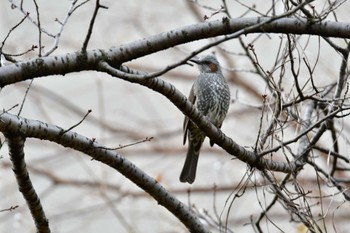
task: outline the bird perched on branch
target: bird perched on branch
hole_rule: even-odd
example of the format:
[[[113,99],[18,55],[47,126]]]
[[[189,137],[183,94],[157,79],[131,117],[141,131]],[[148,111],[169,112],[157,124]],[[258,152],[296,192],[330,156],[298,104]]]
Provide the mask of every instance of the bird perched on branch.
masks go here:
[[[199,111],[202,115],[206,116],[209,121],[217,127],[220,128],[227,113],[230,102],[230,94],[229,87],[223,75],[218,61],[215,56],[209,55],[199,60],[194,59],[190,60],[198,65],[200,73],[193,85],[190,92],[188,99]],[[188,150],[186,158],[180,177],[180,181],[183,182],[193,183],[195,179],[198,160],[201,147],[206,136],[186,115],[184,120],[183,129],[184,134],[183,143],[186,144],[186,139],[188,136]],[[210,141],[210,145],[213,146],[214,142]]]

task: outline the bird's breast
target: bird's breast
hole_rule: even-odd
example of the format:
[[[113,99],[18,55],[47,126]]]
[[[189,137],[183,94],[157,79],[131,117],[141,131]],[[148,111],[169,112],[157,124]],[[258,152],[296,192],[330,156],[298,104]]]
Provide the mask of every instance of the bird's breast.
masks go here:
[[[221,125],[226,115],[229,105],[230,98],[230,94],[228,86],[224,80],[207,79],[203,82],[199,83],[197,90],[196,97],[197,95],[196,105],[199,111],[209,119],[213,124],[217,125]]]

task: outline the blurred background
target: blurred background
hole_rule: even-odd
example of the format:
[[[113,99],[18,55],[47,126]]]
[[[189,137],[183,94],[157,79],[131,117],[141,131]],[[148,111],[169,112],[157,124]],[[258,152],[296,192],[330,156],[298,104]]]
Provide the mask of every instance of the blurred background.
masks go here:
[[[61,76],[44,77],[5,87],[0,91],[0,107],[17,114],[24,99],[21,116],[57,125],[66,129],[79,122],[90,108],[91,113],[74,131],[113,148],[130,144],[152,137],[152,140],[117,150],[120,154],[154,177],[167,189],[185,203],[193,206],[208,222],[220,222],[236,232],[255,232],[251,223],[257,219],[274,196],[258,172],[249,173],[247,166],[216,146],[210,148],[207,138],[204,144],[199,162],[196,181],[193,185],[180,183],[178,178],[185,158],[187,147],[182,145],[183,114],[164,97],[142,86],[129,83],[102,73],[88,71]],[[170,213],[122,175],[85,155],[49,142],[28,138],[25,149],[28,169],[49,221],[52,232],[59,233],[82,232],[187,232],[186,228]],[[276,3],[276,14],[285,12],[284,5],[279,1],[175,1],[165,0],[124,1],[102,0],[101,4],[109,8],[99,10],[88,49],[103,49],[113,47],[176,28],[201,22],[206,15],[209,21],[228,16],[220,10],[225,2],[231,17],[253,17],[269,14],[272,3]],[[245,49],[249,43],[253,44],[260,65],[266,70],[275,67],[277,54],[281,52],[282,34],[254,34],[226,42],[201,54],[216,53],[231,88],[232,104],[221,131],[249,150],[255,146],[260,124],[262,95],[271,95],[264,80],[257,75]],[[6,146],[1,149],[0,170],[0,210],[19,205],[15,210],[0,212],[0,232],[35,232],[34,224],[23,198],[17,188]],[[339,71],[341,57],[318,37],[305,36],[298,41],[304,57],[316,67],[313,74],[317,86],[324,86],[336,81]],[[95,1],[87,1],[70,16],[62,31],[57,48],[51,55],[68,53],[81,49],[95,5]],[[39,7],[41,27],[48,33],[42,33],[43,55],[55,46],[55,39],[48,35],[57,35],[73,1],[54,1],[36,0]],[[345,232],[348,228],[349,206],[333,187],[324,185],[323,194],[332,196],[325,200],[320,211],[319,199],[309,200],[310,205],[315,205],[315,215],[329,213],[324,221],[324,225],[335,226],[336,232]],[[208,39],[182,45],[141,58],[126,64],[132,68],[148,72],[157,71],[175,62],[214,39]],[[38,49],[28,52],[33,45],[38,45],[39,33],[37,27],[27,19],[12,31],[2,49],[5,54],[24,54],[14,59],[22,60],[38,56]],[[282,205],[275,205],[261,224],[264,232],[305,232],[303,225],[290,221],[290,216]],[[11,29],[25,16],[18,8],[20,1],[4,1],[0,1],[0,41],[4,40]],[[182,66],[160,77],[176,86],[178,90],[187,95],[198,72],[197,66]],[[313,169],[306,169],[299,178],[299,182],[311,190],[319,191]],[[343,1],[336,9],[337,21],[349,22],[349,2]],[[288,74],[283,79],[284,95],[288,95],[293,87],[293,78]],[[23,7],[35,21],[37,17],[34,2],[24,1]],[[328,7],[329,1],[318,1],[313,4],[319,12]],[[309,77],[307,69],[303,68],[300,81],[306,83]],[[296,128],[286,130],[286,137],[296,135]],[[348,124],[344,119],[341,124],[348,130]],[[348,148],[345,135],[343,147]],[[346,44],[339,39],[340,46]]]

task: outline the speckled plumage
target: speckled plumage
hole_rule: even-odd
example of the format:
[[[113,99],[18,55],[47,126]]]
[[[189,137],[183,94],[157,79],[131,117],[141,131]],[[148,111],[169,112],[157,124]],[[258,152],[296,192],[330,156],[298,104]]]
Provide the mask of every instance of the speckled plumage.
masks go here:
[[[200,73],[193,85],[190,92],[189,99],[202,114],[207,117],[209,121],[213,123],[216,127],[220,128],[227,113],[230,102],[230,93],[228,85],[223,75],[218,61],[213,55],[209,55],[200,60],[191,60],[198,64]],[[180,181],[183,182],[193,183],[195,179],[198,160],[200,150],[206,135],[193,123],[189,119],[188,117],[185,117],[183,126],[184,138],[184,145],[186,142],[186,137],[188,136],[189,145],[185,162],[180,177]],[[210,141],[210,145],[213,146],[214,142]]]

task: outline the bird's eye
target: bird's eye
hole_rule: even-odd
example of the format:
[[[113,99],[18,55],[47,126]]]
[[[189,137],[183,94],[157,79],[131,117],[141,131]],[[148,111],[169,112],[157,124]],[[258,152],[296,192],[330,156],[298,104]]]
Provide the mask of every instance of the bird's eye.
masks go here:
[[[211,63],[208,64],[211,71],[212,72],[217,72],[218,70],[218,66],[214,63],[209,62]]]

